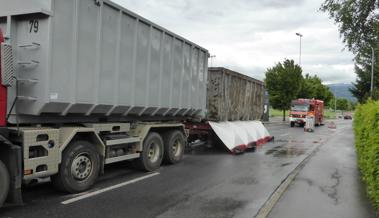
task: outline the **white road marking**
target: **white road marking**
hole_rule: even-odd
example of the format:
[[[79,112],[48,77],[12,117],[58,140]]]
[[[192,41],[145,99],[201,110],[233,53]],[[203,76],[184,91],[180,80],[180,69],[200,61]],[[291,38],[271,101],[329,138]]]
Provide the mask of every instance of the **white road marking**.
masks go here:
[[[138,182],[145,179],[151,178],[151,177],[159,175],[159,173],[157,172],[148,175],[133,179],[119,184],[115,185],[102,189],[92,192],[76,197],[65,201],[61,202],[61,204],[65,205],[73,203],[81,200],[95,196],[112,190],[117,189],[124,186]]]
[[[288,133],[284,133],[286,134],[281,134],[280,137],[288,136],[290,134]]]

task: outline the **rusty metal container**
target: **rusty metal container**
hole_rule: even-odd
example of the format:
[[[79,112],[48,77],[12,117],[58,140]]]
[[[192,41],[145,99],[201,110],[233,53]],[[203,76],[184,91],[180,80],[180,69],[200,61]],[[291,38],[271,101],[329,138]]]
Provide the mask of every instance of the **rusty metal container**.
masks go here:
[[[264,111],[264,100],[265,88],[263,82],[231,70],[224,68],[209,68],[208,71],[207,98],[207,119],[215,121],[225,121],[248,120],[260,120]]]

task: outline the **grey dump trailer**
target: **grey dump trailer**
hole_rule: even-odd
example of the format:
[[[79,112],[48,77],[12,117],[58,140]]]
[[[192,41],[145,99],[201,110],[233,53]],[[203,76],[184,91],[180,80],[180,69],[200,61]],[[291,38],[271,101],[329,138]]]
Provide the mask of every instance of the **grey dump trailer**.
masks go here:
[[[267,130],[260,121],[264,113],[265,97],[265,87],[263,82],[248,76],[229,69],[218,67],[218,68],[208,68],[207,89],[207,112],[204,118],[200,121],[195,122],[191,121],[186,123],[186,128],[189,129],[189,139],[190,144],[195,145],[207,143],[214,144],[221,141],[232,153],[238,153],[243,152],[250,148],[254,149],[258,145],[260,145],[272,139]]]
[[[21,183],[51,176],[54,186],[63,191],[74,193],[89,189],[103,171],[104,165],[120,161],[131,160],[139,168],[149,171],[155,170],[161,165],[162,159],[169,163],[176,163],[182,158],[186,137],[183,120],[192,118],[203,117],[205,113],[208,51],[193,43],[108,0],[0,0],[1,83],[0,92],[0,206],[6,200],[17,203],[21,201]]]

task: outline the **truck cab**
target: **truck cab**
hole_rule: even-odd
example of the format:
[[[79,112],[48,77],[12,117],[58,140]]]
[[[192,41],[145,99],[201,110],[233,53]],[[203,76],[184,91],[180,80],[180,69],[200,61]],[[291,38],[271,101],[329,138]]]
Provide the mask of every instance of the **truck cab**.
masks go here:
[[[323,121],[323,112],[324,102],[320,100],[314,99],[296,99],[291,102],[291,109],[289,114],[289,118],[291,127],[294,127],[296,123],[300,126],[304,126],[306,122],[306,118],[309,117],[314,117],[314,122],[316,126],[321,125],[322,125]]]

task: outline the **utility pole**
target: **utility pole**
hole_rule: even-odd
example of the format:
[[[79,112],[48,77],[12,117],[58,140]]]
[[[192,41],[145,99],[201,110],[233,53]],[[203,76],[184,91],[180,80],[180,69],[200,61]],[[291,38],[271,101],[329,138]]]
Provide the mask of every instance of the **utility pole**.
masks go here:
[[[297,36],[299,36],[300,41],[299,56],[299,64],[301,67],[301,60],[302,46],[302,39],[303,35],[300,33],[296,33]]]

